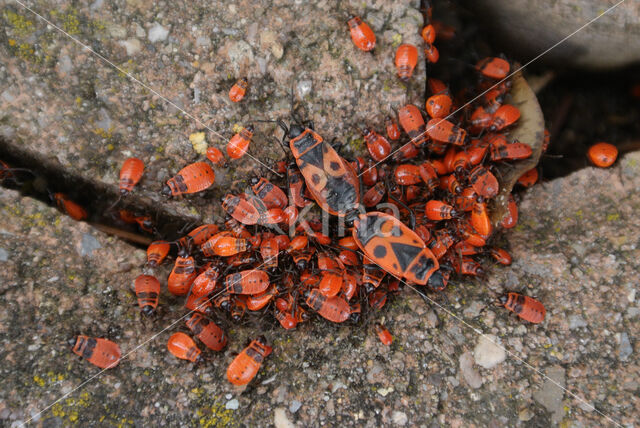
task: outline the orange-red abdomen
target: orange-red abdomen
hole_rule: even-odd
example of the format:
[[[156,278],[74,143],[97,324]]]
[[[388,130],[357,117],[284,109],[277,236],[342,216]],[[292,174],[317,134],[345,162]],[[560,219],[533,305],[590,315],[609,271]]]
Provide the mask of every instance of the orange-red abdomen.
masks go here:
[[[215,173],[207,163],[201,162],[196,162],[184,168],[174,177],[168,180],[162,194],[175,196],[199,192],[207,189],[215,182]]]
[[[533,323],[541,323],[544,319],[546,312],[544,305],[536,299],[513,292],[510,292],[500,298],[500,302],[504,307],[517,314],[520,318]]]
[[[410,44],[401,44],[396,51],[395,64],[399,78],[404,81],[408,81],[412,75],[413,71],[417,64],[418,54],[417,48]]]
[[[394,141],[399,139],[401,135],[400,132],[397,122],[391,118],[387,118],[385,122],[385,126],[387,135],[389,139]]]
[[[256,375],[259,370],[264,359],[272,352],[272,348],[268,345],[264,337],[259,337],[254,340],[242,351],[238,354],[228,367],[227,372],[227,378],[232,384],[240,386],[248,384]]]
[[[429,115],[433,118],[443,118],[447,116],[451,111],[452,101],[451,97],[447,94],[437,94],[428,98],[425,104],[426,110]]]
[[[107,339],[91,337],[80,335],[70,341],[73,347],[72,350],[75,354],[85,359],[92,364],[104,369],[115,367],[119,363],[121,356],[121,350],[117,344]]]
[[[269,287],[269,277],[267,273],[261,270],[251,269],[227,275],[224,282],[225,291],[231,294],[254,295],[264,292]]]
[[[148,275],[139,275],[134,282],[135,291],[139,306],[144,315],[149,315],[154,312],[157,307],[161,286],[158,280],[154,276]]]
[[[357,47],[362,50],[367,52],[371,51],[375,48],[376,40],[375,34],[371,29],[368,24],[364,23],[358,16],[349,19],[348,24],[352,40]]]
[[[487,169],[481,165],[477,165],[469,174],[469,182],[476,193],[481,196],[487,198],[493,198],[498,194],[499,188],[499,184],[495,176]]]
[[[227,337],[223,329],[213,322],[205,318],[200,313],[194,313],[186,323],[187,327],[191,330],[193,334],[209,348],[215,351],[221,351],[227,345]]]
[[[170,337],[167,346],[169,351],[177,358],[191,361],[195,363],[201,361],[201,352],[191,337],[181,332],[177,332]]]
[[[151,266],[159,266],[168,254],[170,249],[170,244],[165,241],[153,241],[147,249],[147,263]]]
[[[604,168],[611,166],[616,160],[618,155],[618,150],[614,145],[604,142],[600,142],[590,147],[587,154],[589,159],[594,165],[599,167]]]
[[[222,151],[215,147],[208,147],[206,154],[207,157],[214,165],[219,166],[226,166],[226,160],[223,155]]]
[[[465,130],[444,119],[438,118],[436,119],[431,119],[428,123],[426,129],[429,136],[435,141],[457,145],[463,145],[466,141],[467,135]]]
[[[371,156],[375,161],[379,162],[384,160],[388,157],[391,152],[391,146],[387,139],[382,136],[374,131],[365,128],[362,131],[368,150]]]
[[[425,143],[428,137],[425,134],[425,122],[419,110],[416,106],[410,104],[401,108],[398,112],[399,122],[402,127],[409,136],[414,146],[419,147]]]
[[[132,191],[135,185],[138,183],[142,176],[144,171],[144,163],[140,159],[134,158],[128,158],[123,164],[120,171],[119,184],[120,193],[124,195]]]
[[[229,92],[229,97],[232,102],[237,102],[241,101],[244,97],[248,88],[248,83],[247,78],[242,78],[237,81],[232,87]]]
[[[394,172],[394,177],[397,184],[404,185],[411,185],[416,184],[421,182],[420,166],[409,164],[402,164],[397,166]]]
[[[380,341],[385,345],[390,346],[393,340],[392,336],[388,330],[385,326],[379,323],[377,323],[375,327],[376,333],[377,334]]]
[[[78,204],[70,200],[66,194],[60,193],[55,193],[53,197],[59,209],[73,219],[77,221],[85,220],[88,216],[86,210]]]
[[[330,321],[338,323],[346,321],[350,315],[350,307],[346,300],[338,296],[331,297],[329,298],[325,296],[317,289],[311,289],[306,298],[307,305],[313,309],[324,318]]]
[[[492,57],[488,57],[479,61],[476,65],[476,69],[484,76],[491,79],[499,80],[505,78],[508,74],[510,70],[510,66],[508,62],[502,58]]]
[[[242,157],[247,153],[253,134],[254,129],[252,125],[248,125],[248,126],[244,128],[238,133],[233,136],[228,143],[226,148],[228,156],[234,159],[238,159]]]
[[[178,296],[187,294],[197,274],[193,257],[184,257],[178,256],[171,272],[168,278],[168,289],[170,293]]]

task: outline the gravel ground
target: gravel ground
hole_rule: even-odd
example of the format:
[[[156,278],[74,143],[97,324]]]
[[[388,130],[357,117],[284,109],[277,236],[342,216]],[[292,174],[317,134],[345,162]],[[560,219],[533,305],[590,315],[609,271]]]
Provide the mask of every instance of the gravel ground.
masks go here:
[[[356,425],[443,426],[601,426],[638,424],[638,285],[640,224],[634,214],[640,209],[640,154],[629,154],[610,170],[585,169],[535,187],[523,195],[519,225],[503,239],[515,259],[511,268],[494,267],[485,280],[459,282],[427,304],[409,289],[378,313],[394,336],[393,345],[385,348],[372,332],[372,318],[362,326],[334,326],[319,320],[287,333],[269,319],[248,319],[243,326],[228,326],[229,349],[196,367],[174,358],[166,350],[166,341],[173,330],[184,329],[182,302],[164,292],[158,317],[142,321],[131,288],[145,253],[64,216],[44,204],[0,187],[0,331],[1,351],[0,420],[8,426],[32,418],[43,426],[213,425],[284,426]],[[217,173],[215,190],[201,196],[168,202],[157,195],[161,182],[190,162],[201,158],[187,137],[204,130],[208,144],[221,145],[232,133],[232,126],[260,119],[290,116],[290,87],[323,134],[344,138],[350,151],[363,149],[353,123],[379,123],[392,104],[419,101],[424,87],[424,69],[406,87],[393,76],[392,53],[400,42],[411,42],[423,22],[412,1],[342,2],[339,11],[332,2],[226,2],[152,3],[136,0],[83,3],[34,1],[33,9],[119,66],[118,73],[11,1],[0,0],[0,134],[12,152],[25,154],[42,165],[95,181],[96,188],[115,193],[119,164],[131,154],[145,158],[148,167],[135,197],[146,204],[161,204],[174,213],[211,221],[219,205],[211,203],[220,193],[259,172],[254,162],[246,158]],[[229,362],[245,341],[263,332],[275,348],[255,380],[243,391],[234,389],[223,376]],[[117,367],[74,389],[100,371],[71,353],[65,340],[78,333],[112,338],[130,355]],[[507,289],[538,297],[547,307],[547,319],[539,326],[529,325],[494,305],[495,298]],[[375,55],[355,51],[344,23],[349,11],[367,19],[379,37]],[[273,125],[261,123],[251,153],[269,165],[281,157],[270,137]],[[235,106],[226,99],[229,87],[243,74],[253,83],[245,101]],[[167,97],[174,106],[126,76],[129,72]],[[44,413],[37,412],[69,393]],[[205,125],[224,135],[221,141]],[[164,283],[169,270],[159,272]],[[185,116],[176,106],[200,120]]]
[[[0,332],[3,386],[0,396],[0,417],[7,424],[24,421],[65,393],[73,392],[38,418],[45,427],[74,424],[133,425],[213,425],[288,426],[351,425],[496,426],[600,426],[613,424],[601,414],[629,427],[638,422],[639,363],[637,347],[639,307],[636,296],[640,230],[634,214],[640,207],[640,154],[630,154],[609,171],[588,168],[533,188],[523,196],[519,225],[505,240],[516,261],[510,268],[494,267],[485,281],[463,281],[427,305],[409,289],[380,312],[395,339],[390,348],[381,344],[371,330],[371,320],[364,326],[335,326],[319,321],[288,333],[265,319],[250,319],[242,326],[229,326],[229,349],[197,367],[174,358],[164,348],[171,331],[185,328],[182,323],[169,327],[183,313],[178,300],[163,294],[159,316],[150,321],[141,320],[130,288],[144,254],[81,223],[76,223],[43,205],[4,189],[0,194],[2,217],[9,220],[2,228]],[[116,367],[74,391],[80,383],[98,373],[98,369],[72,355],[64,340],[78,332],[113,338],[125,352],[136,351]],[[245,340],[264,332],[275,348],[256,379],[244,391],[236,390],[224,378],[226,366]],[[492,304],[496,295],[510,289],[538,297],[548,307],[544,324],[529,325]]]
[[[408,101],[420,104],[425,88],[424,64],[420,61],[408,86],[396,78],[393,62],[396,47],[401,43],[419,44],[423,17],[410,1],[379,1],[365,7],[362,2],[317,2],[284,1],[266,2],[225,2],[195,1],[184,3],[131,1],[117,3],[98,1],[81,6],[65,1],[53,5],[39,0],[32,9],[113,63],[114,69],[12,1],[0,1],[0,57],[0,132],[16,152],[26,150],[42,163],[90,178],[115,193],[120,164],[132,154],[146,160],[145,178],[135,191],[141,200],[161,202],[168,210],[210,221],[215,211],[209,199],[218,198],[220,190],[193,199],[168,202],[159,195],[161,184],[190,162],[203,159],[188,139],[192,133],[205,131],[207,144],[224,149],[235,125],[245,126],[255,120],[290,118],[292,88],[303,119],[314,119],[316,128],[329,138],[337,137],[351,149],[360,151],[364,144],[355,124],[383,124],[385,116]],[[255,123],[257,132],[248,157],[232,162],[229,169],[216,169],[217,190],[240,184],[283,157],[272,138],[275,124]],[[378,39],[374,54],[359,51],[352,43],[346,22],[349,13],[357,13],[371,25]],[[239,77],[248,76],[251,87],[242,103],[234,104],[228,98],[229,88]],[[133,82],[125,72],[139,80]]]

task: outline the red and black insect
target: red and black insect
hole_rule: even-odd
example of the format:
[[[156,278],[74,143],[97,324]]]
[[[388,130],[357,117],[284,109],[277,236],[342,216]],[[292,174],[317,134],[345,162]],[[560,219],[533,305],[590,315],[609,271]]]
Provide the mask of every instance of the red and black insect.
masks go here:
[[[360,214],[354,224],[353,235],[356,242],[365,255],[386,271],[397,277],[402,278],[420,285],[425,285],[432,273],[436,271],[439,267],[438,261],[416,233],[393,216],[379,212],[372,212],[365,214]]]
[[[166,196],[176,196],[184,194],[189,194],[199,192],[207,189],[215,182],[215,173],[207,163],[201,162],[196,162],[184,168],[174,177],[168,180],[161,193]]]
[[[464,145],[467,141],[467,135],[465,130],[444,119],[431,119],[427,124],[426,131],[429,137],[438,142],[447,143],[457,145]]]
[[[499,303],[506,308],[515,313],[521,318],[532,323],[541,323],[544,319],[546,312],[544,305],[536,299],[513,292],[509,292],[499,298]]]
[[[221,150],[215,147],[208,147],[206,154],[207,158],[215,165],[225,168],[229,165],[228,164]]]
[[[190,256],[185,248],[181,248],[178,253],[174,266],[168,278],[168,289],[170,293],[180,296],[188,293],[193,282],[197,275],[194,258]]]
[[[159,281],[154,276],[148,275],[139,275],[136,279],[134,285],[139,307],[144,315],[151,315],[156,309],[158,305],[158,300],[161,288]]]
[[[332,215],[343,216],[357,207],[361,198],[359,180],[353,167],[340,156],[331,145],[324,141],[322,137],[310,128],[303,129],[295,124],[289,130],[284,123],[279,122],[289,139],[289,146],[299,168],[305,180],[309,192],[320,208]]]
[[[260,213],[257,208],[243,197],[227,194],[222,201],[222,207],[229,215],[239,222],[246,225],[252,225],[257,224],[260,218]]]
[[[252,125],[248,125],[247,127],[243,128],[230,139],[227,145],[226,150],[229,157],[233,159],[238,159],[244,156],[247,152],[253,136],[254,128]]]
[[[246,77],[238,80],[232,87],[229,92],[229,97],[232,102],[237,102],[241,101],[244,97],[248,88],[249,84],[248,85],[248,80]]]
[[[194,313],[186,322],[187,327],[191,330],[193,334],[209,348],[215,351],[221,351],[227,345],[227,336],[222,328],[213,322],[205,318],[200,313]]]
[[[326,297],[317,289],[312,289],[312,290],[305,292],[305,300],[308,306],[314,310],[324,318],[330,321],[338,323],[344,322],[349,318],[351,311],[348,302],[340,296]]]
[[[401,135],[400,130],[397,123],[393,118],[389,117],[385,120],[385,127],[387,135],[387,136],[390,140],[395,141],[399,139]]]
[[[220,265],[211,265],[197,276],[193,282],[191,289],[191,294],[197,297],[209,295],[212,292],[218,287],[218,280],[220,276]]]
[[[399,123],[411,139],[411,143],[417,148],[423,146],[426,142],[428,137],[425,131],[425,123],[421,113],[416,106],[410,104],[403,107],[398,111]]]
[[[410,44],[401,44],[396,51],[395,60],[395,64],[398,76],[403,81],[408,81],[412,75],[417,64],[418,56],[418,52],[416,47]]]
[[[501,58],[493,57],[488,57],[479,61],[476,65],[476,69],[485,77],[496,80],[504,79],[509,74],[510,68],[509,62]]]
[[[137,158],[127,158],[123,164],[120,171],[119,182],[119,186],[120,194],[124,196],[133,190],[134,186],[140,181],[144,171],[144,162]]]
[[[288,204],[288,198],[282,190],[264,178],[257,178],[253,177],[250,181],[254,195],[262,201],[267,209],[276,208],[285,209]]]
[[[594,165],[599,167],[604,168],[611,166],[616,160],[618,155],[618,149],[614,145],[604,142],[600,142],[590,147],[587,153],[589,159]]]
[[[170,248],[170,244],[165,241],[154,241],[148,246],[147,251],[147,262],[151,267],[159,266],[169,253]]]
[[[499,188],[499,184],[496,178],[488,169],[481,165],[477,165],[469,174],[469,182],[476,193],[485,198],[493,198],[498,194]]]
[[[391,146],[387,139],[381,135],[367,128],[363,128],[361,131],[367,145],[369,153],[374,160],[378,162],[385,160],[391,152]]]
[[[248,384],[255,377],[261,366],[265,358],[272,352],[272,348],[268,345],[264,336],[260,336],[254,340],[244,349],[238,354],[228,367],[227,372],[227,378],[232,384],[240,386]]]
[[[368,24],[364,23],[359,17],[355,16],[348,19],[348,25],[353,43],[360,49],[366,52],[371,52],[375,48],[376,42],[376,38],[374,33],[371,29]]]
[[[81,221],[87,219],[88,215],[86,210],[81,206],[75,202],[70,199],[66,194],[62,193],[54,193],[52,197],[59,209],[64,213],[73,219],[77,221]]]
[[[426,100],[425,106],[427,113],[433,118],[445,118],[450,113],[453,102],[452,98],[447,94],[443,93],[433,95]]]
[[[197,363],[201,362],[203,358],[201,354],[201,351],[197,346],[191,337],[181,332],[177,332],[170,337],[167,345],[168,349],[175,357]]]
[[[104,369],[113,368],[119,363],[121,356],[121,351],[119,346],[115,343],[107,339],[101,338],[96,338],[83,335],[79,335],[69,340],[69,345],[72,346],[72,351],[77,355],[85,359],[92,364]]]
[[[386,327],[380,323],[376,323],[375,328],[376,333],[380,341],[385,345],[389,346],[392,344],[393,338],[392,336]]]
[[[268,288],[270,283],[268,274],[262,270],[252,269],[226,275],[224,282],[224,288],[226,292],[231,294],[254,295],[262,293]]]

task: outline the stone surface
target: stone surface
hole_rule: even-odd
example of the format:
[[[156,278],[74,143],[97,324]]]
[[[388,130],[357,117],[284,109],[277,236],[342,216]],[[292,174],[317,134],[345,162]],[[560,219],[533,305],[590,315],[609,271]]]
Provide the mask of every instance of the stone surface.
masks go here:
[[[474,350],[474,357],[475,363],[487,369],[491,369],[500,363],[504,361],[506,357],[506,353],[504,348],[497,337],[493,335],[483,335],[478,338],[478,342]]]
[[[246,0],[234,2],[200,0],[186,3],[128,1],[118,6],[108,1],[71,6],[70,2],[32,4],[34,10],[114,64],[111,66],[13,1],[0,1],[0,20],[3,30],[0,45],[0,133],[15,152],[24,152],[44,163],[87,178],[116,194],[120,164],[131,155],[145,160],[145,175],[132,196],[147,204],[162,204],[170,211],[209,222],[221,211],[218,204],[210,203],[232,187],[244,187],[251,176],[265,172],[283,155],[272,137],[281,133],[274,123],[254,123],[257,131],[247,156],[231,163],[228,169],[216,168],[216,183],[209,193],[169,201],[159,195],[162,184],[189,163],[205,159],[203,150],[195,151],[187,137],[194,132],[205,132],[208,145],[223,148],[234,133],[233,125],[247,125],[255,120],[276,119],[291,121],[290,93],[293,89],[299,116],[314,121],[318,131],[330,141],[334,136],[346,144],[344,154],[360,153],[365,145],[355,125],[368,124],[381,130],[385,115],[407,102],[422,104],[425,82],[424,61],[420,60],[408,85],[398,80],[392,58],[399,43],[419,43],[422,17],[412,1],[344,2],[305,2],[290,0],[258,3]],[[346,21],[351,12],[370,22],[377,35],[375,55],[358,50],[350,39]],[[251,86],[243,102],[231,103],[227,92],[238,78],[247,76]]]
[[[483,384],[482,377],[478,371],[473,367],[474,361],[472,354],[470,352],[466,352],[459,356],[459,365],[461,373],[463,377],[466,382],[471,388],[476,389],[480,387]]]
[[[536,2],[535,7],[527,0],[473,0],[465,2],[481,17],[479,21],[487,31],[491,32],[495,40],[506,49],[509,54],[523,62],[529,61],[546,50],[554,46],[550,51],[541,58],[541,62],[550,63],[562,66],[587,67],[595,69],[604,69],[624,66],[640,60],[640,5],[636,2],[613,0],[594,2],[587,0],[543,0]],[[593,19],[618,3],[619,5],[590,25],[586,25]],[[569,35],[566,42],[553,46]]]
[[[634,215],[640,207],[640,153],[624,156],[615,167],[604,171],[590,167],[525,192],[521,205],[519,226],[506,236],[515,263],[510,268],[493,268],[484,282],[467,280],[446,290],[448,303],[442,299],[432,300],[430,311],[421,299],[408,292],[390,302],[380,315],[395,338],[390,348],[380,344],[371,327],[335,326],[319,321],[290,332],[252,318],[246,326],[229,326],[229,349],[219,355],[205,352],[210,360],[197,367],[176,359],[166,352],[166,340],[180,325],[171,325],[183,315],[180,301],[162,292],[160,313],[154,320],[141,321],[131,287],[145,254],[12,191],[0,190],[0,214],[5,220],[0,229],[8,261],[0,262],[0,357],[7,362],[0,370],[4,385],[0,393],[0,417],[4,426],[28,419],[66,393],[71,393],[37,418],[47,424],[97,424],[101,421],[116,424],[218,424],[264,426],[274,423],[278,408],[278,421],[310,426],[338,424],[348,426],[401,424],[406,419],[406,425],[550,425],[603,426],[612,421],[632,425],[640,416],[633,398],[639,390],[640,365],[631,339],[640,335],[638,323],[628,318],[631,309],[638,309],[638,299],[628,300],[629,291],[637,288],[640,230]],[[125,352],[136,350],[118,365],[77,390],[73,389],[99,370],[69,352],[65,339],[78,332],[109,337],[118,342]],[[236,391],[225,379],[226,367],[245,340],[259,333],[265,334],[274,347],[255,380],[244,391]],[[537,297],[547,306],[547,319],[540,325],[530,325],[491,305],[496,294],[502,293],[509,277],[510,289]],[[478,343],[478,336],[469,326],[496,337],[513,355],[491,369],[482,369],[482,384],[475,375],[470,344]],[[91,235],[101,246],[83,257],[78,250],[85,234]],[[488,307],[470,321],[465,302],[481,302]],[[588,326],[570,330],[571,316],[582,316]],[[577,396],[567,393],[539,373],[543,373]],[[165,284],[168,266],[157,273]],[[584,250],[579,258],[574,252],[578,246]],[[226,408],[237,399],[237,409]],[[438,323],[428,319],[432,312]]]
[[[640,390],[637,345],[640,311],[637,295],[639,263],[640,155],[630,153],[609,170],[587,169],[537,186],[522,195],[519,225],[500,240],[515,258],[511,268],[492,267],[485,280],[453,280],[445,295],[429,295],[429,306],[408,289],[363,326],[334,326],[319,319],[286,333],[268,317],[249,317],[243,325],[226,324],[230,346],[222,353],[205,352],[207,359],[199,367],[176,359],[165,350],[170,333],[184,328],[182,302],[166,293],[167,265],[156,270],[163,287],[158,316],[141,320],[131,288],[144,260],[144,252],[75,222],[44,205],[0,188],[0,359],[0,424],[10,426],[33,417],[45,426],[133,425],[268,426],[276,422],[301,426],[373,426],[399,424],[422,426],[602,426],[614,421],[631,426],[640,418],[636,399]],[[379,122],[392,105],[421,99],[425,70],[416,70],[416,79],[406,87],[395,78],[392,61],[394,47],[417,30],[422,23],[413,1],[343,2],[338,10],[332,2],[199,2],[179,3],[130,1],[115,3],[98,0],[88,4],[34,2],[33,8],[114,62],[121,70],[115,71],[10,1],[0,1],[0,132],[15,151],[28,151],[42,162],[94,180],[115,193],[119,165],[128,155],[143,156],[148,167],[136,196],[186,215],[210,220],[216,212],[215,195],[261,171],[247,158],[218,170],[214,193],[167,202],[157,195],[161,183],[189,162],[201,159],[188,136],[205,131],[205,143],[222,147],[235,125],[266,117],[289,119],[290,88],[324,135],[345,137],[347,153],[363,148],[353,123]],[[74,389],[100,371],[70,352],[65,340],[79,332],[112,338],[129,354],[119,366]],[[225,368],[247,340],[263,333],[275,348],[250,386],[239,391],[226,381]],[[533,326],[492,305],[496,296],[509,289],[539,298],[547,306],[547,320]],[[360,14],[380,36],[375,55],[355,51],[344,24],[347,11]],[[513,355],[491,369],[473,367],[472,355],[479,331],[497,338]],[[274,125],[261,124],[250,153],[268,161],[283,157],[268,143]],[[253,84],[244,102],[236,105],[227,101],[228,88],[244,73]],[[395,338],[391,347],[382,346],[372,330],[380,316]],[[170,100],[170,104],[123,73],[131,73]],[[168,33],[154,43],[148,38],[159,24]],[[548,374],[580,399],[551,384],[540,373]]]
[[[565,370],[561,367],[556,366],[548,368],[545,373],[547,378],[544,383],[541,389],[533,393],[533,398],[547,409],[552,415],[550,420],[554,423],[559,423],[564,416],[564,406],[563,404],[564,390],[566,384],[565,379]]]

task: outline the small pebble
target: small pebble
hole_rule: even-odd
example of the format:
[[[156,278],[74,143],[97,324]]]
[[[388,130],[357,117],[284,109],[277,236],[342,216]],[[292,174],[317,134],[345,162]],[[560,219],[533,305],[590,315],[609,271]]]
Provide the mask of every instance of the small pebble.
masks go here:
[[[498,364],[504,361],[506,357],[506,351],[499,345],[499,341],[497,337],[493,335],[482,335],[479,339],[474,351],[474,357],[476,364],[488,369],[495,367]]]
[[[626,361],[631,354],[633,353],[633,349],[629,340],[628,333],[624,332],[620,335],[619,356],[620,361]]]
[[[226,403],[225,408],[231,410],[237,410],[239,407],[239,401],[236,399],[232,399]]]
[[[408,417],[407,416],[404,412],[398,411],[393,411],[392,415],[392,419],[393,423],[397,425],[402,426],[406,425],[408,421]]]
[[[302,403],[296,400],[293,400],[290,405],[289,407],[289,411],[293,414],[294,414],[299,410],[302,405]]]
[[[153,43],[166,40],[167,36],[168,36],[169,30],[164,27],[158,23],[154,23],[154,24],[149,30],[148,35],[148,39]]]
[[[274,412],[274,424],[276,428],[292,428],[296,426],[288,419],[286,414],[286,410],[283,408],[276,408]]]

